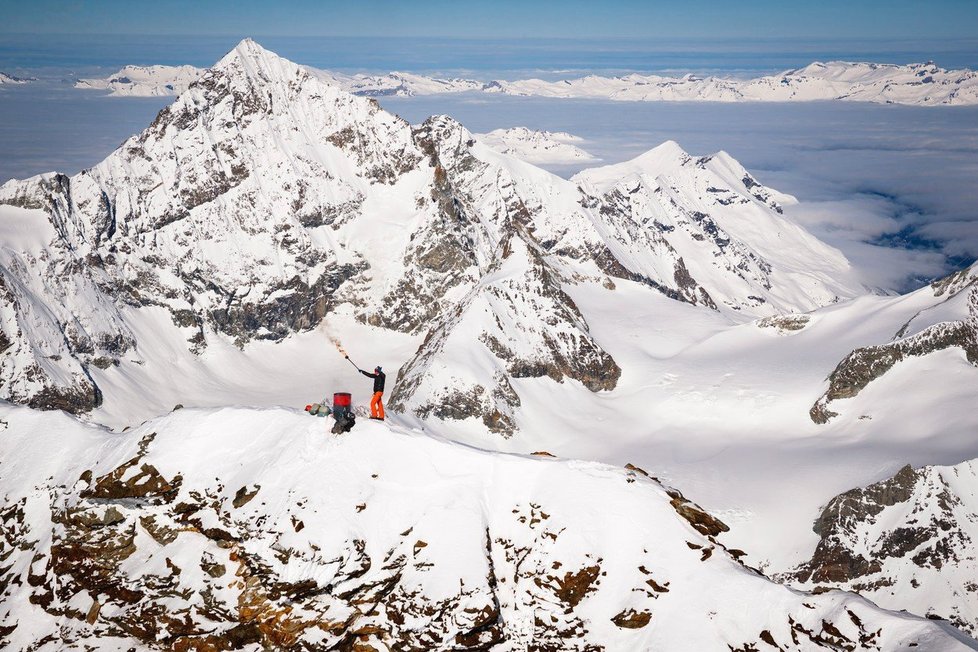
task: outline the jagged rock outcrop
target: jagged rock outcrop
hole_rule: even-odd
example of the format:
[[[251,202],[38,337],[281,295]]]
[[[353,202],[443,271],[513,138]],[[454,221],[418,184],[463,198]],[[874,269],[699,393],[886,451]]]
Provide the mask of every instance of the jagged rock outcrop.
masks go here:
[[[459,420],[478,416],[491,431],[510,436],[516,430],[515,411],[521,401],[512,384],[522,379],[547,376],[556,381],[576,380],[592,391],[613,390],[621,372],[616,362],[591,336],[585,318],[561,288],[559,272],[548,264],[536,242],[520,224],[506,237],[500,259],[488,269],[485,277],[454,310],[435,325],[412,360],[400,370],[391,403],[393,410],[409,411],[422,417]],[[462,354],[474,362],[460,369],[443,361]]]
[[[849,649],[952,651],[972,648],[947,625],[885,612],[855,595],[838,592],[815,595],[794,592],[741,565],[717,538],[723,524],[637,469],[485,452],[368,422],[353,435],[330,439],[319,421],[286,410],[182,410],[121,435],[82,425],[65,415],[37,413],[20,407],[0,407],[0,452],[6,466],[0,480],[0,645],[6,650],[107,647],[142,650],[320,649],[481,650],[579,650],[759,648],[764,642],[786,650]],[[50,455],[54,443],[63,455]]]
[[[866,487],[853,489],[831,499],[815,522],[813,531],[821,537],[812,557],[783,578],[806,588],[831,587],[857,591],[886,607],[906,609],[919,614],[944,618],[973,635],[978,631],[978,557],[975,546],[978,535],[978,466],[974,460],[951,467],[905,467],[892,477]]]

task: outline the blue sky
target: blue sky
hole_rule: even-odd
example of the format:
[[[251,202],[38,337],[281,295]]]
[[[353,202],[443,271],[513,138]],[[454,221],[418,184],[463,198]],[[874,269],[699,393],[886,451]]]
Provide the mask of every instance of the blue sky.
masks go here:
[[[978,0],[749,0],[560,0],[499,0],[480,2],[457,0],[345,0],[293,0],[273,3],[255,0],[158,0],[150,3],[131,0],[0,0],[0,33],[40,33],[349,36],[431,36],[469,38],[569,37],[694,38],[769,37],[896,39],[900,37],[978,39]]]

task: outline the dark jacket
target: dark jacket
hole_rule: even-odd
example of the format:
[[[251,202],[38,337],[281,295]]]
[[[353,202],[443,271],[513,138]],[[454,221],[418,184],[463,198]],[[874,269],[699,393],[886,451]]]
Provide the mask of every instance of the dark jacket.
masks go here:
[[[370,373],[366,371],[360,370],[360,373],[374,380],[373,392],[384,392],[385,384],[386,375],[382,371],[378,373]]]

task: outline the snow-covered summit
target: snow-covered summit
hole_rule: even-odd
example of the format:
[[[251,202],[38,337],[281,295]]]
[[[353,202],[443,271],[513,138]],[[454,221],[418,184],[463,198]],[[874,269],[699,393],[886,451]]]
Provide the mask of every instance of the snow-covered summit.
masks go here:
[[[754,309],[767,304],[779,312],[791,311],[787,306],[808,303],[808,310],[859,293],[859,287],[844,256],[783,216],[783,205],[796,203],[795,198],[766,188],[725,152],[698,158],[691,156],[674,141],[668,141],[630,161],[582,171],[573,177],[584,193],[600,206],[600,213],[620,215],[627,222],[651,227],[647,233],[661,236],[667,245],[653,244],[660,252],[643,260],[632,259],[630,270],[652,279],[668,282],[657,265],[670,258],[678,271],[680,266],[687,272],[675,272],[677,292],[701,294],[695,285],[708,289],[709,299],[700,296],[701,302],[723,304],[736,310]],[[697,284],[678,283],[687,273]]]
[[[497,129],[487,133],[475,135],[479,140],[492,148],[534,164],[565,164],[592,160],[596,158],[580,146],[584,139],[568,133],[532,130],[525,127],[514,127],[506,129]]]
[[[47,245],[36,252],[2,249],[6,289],[4,332],[18,354],[4,357],[4,396],[40,406],[76,410],[102,402],[85,367],[112,363],[137,345],[124,311],[133,308],[164,308],[173,326],[183,330],[190,346],[200,351],[205,344],[205,328],[215,328],[241,343],[253,339],[282,339],[287,333],[317,325],[330,304],[329,293],[366,265],[354,252],[345,253],[328,238],[313,235],[312,229],[349,220],[359,213],[369,186],[391,184],[421,158],[405,121],[380,110],[371,100],[355,97],[317,80],[301,67],[272,54],[251,41],[244,41],[159,114],[154,122],[97,165],[74,176],[46,175],[0,187],[0,202],[7,211],[42,211],[48,215]]]
[[[779,647],[786,650],[847,649],[962,651],[976,646],[945,624],[883,610],[850,593],[805,594],[788,589],[741,565],[722,543],[723,524],[639,469],[487,452],[376,423],[364,423],[342,437],[328,435],[323,420],[286,410],[181,410],[119,435],[78,423],[69,416],[0,406],[0,452],[6,469],[0,478],[0,522],[9,545],[0,577],[0,646],[13,650],[77,647],[151,649],[164,639],[175,649],[343,647],[346,640],[380,649],[523,650],[528,645],[564,650],[697,649]]]

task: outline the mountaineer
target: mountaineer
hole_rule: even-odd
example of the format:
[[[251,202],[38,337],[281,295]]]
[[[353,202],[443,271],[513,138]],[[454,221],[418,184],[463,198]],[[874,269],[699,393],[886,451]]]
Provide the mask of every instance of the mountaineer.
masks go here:
[[[380,366],[376,366],[373,374],[359,368],[360,373],[369,378],[374,379],[373,394],[370,404],[371,412],[371,419],[384,420],[385,416],[382,400],[382,396],[384,391],[386,376]]]

